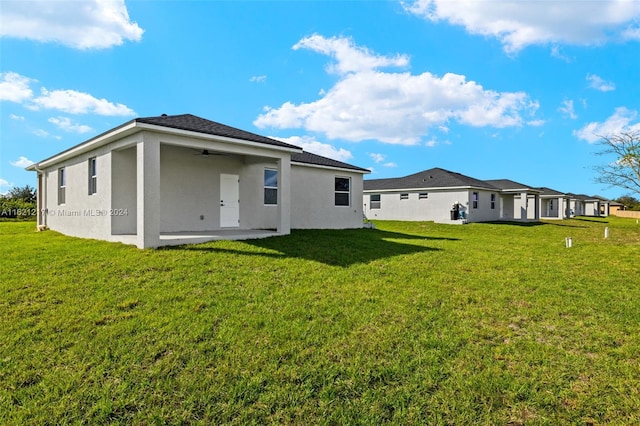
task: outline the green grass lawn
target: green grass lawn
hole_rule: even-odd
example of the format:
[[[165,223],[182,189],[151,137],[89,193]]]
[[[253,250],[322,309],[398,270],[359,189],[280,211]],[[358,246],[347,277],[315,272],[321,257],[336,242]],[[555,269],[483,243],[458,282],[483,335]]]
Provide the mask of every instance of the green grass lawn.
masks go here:
[[[290,236],[243,242],[219,242],[155,250],[141,250],[125,245],[72,238],[51,231],[36,233],[34,223],[0,222],[0,424],[223,424],[513,424],[639,424],[640,420],[640,228],[633,219],[582,219],[533,225],[501,224],[440,225],[416,222],[376,222],[378,230],[294,231]],[[566,236],[572,236],[574,247],[565,249]],[[604,226],[610,228],[610,238],[604,239]]]

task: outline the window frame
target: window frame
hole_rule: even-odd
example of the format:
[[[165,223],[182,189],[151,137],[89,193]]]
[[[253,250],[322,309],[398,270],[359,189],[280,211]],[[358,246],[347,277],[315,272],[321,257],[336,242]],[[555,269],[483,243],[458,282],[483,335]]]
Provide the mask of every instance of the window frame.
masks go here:
[[[479,192],[472,192],[472,208],[474,209],[478,209],[479,203]]]
[[[66,204],[66,167],[58,168],[58,176],[57,174],[58,182],[58,205],[62,205]]]
[[[88,195],[92,195],[97,193],[97,162],[96,157],[92,157],[88,159]]]
[[[381,194],[371,194],[369,195],[370,209],[381,209]],[[377,197],[378,199],[374,201],[373,198],[373,197]]]
[[[266,206],[278,206],[278,170],[271,168],[264,168],[263,177],[263,204]],[[267,172],[275,172],[275,186],[271,185],[268,185],[267,179],[268,181]],[[271,202],[267,198],[267,192],[271,193],[275,192],[275,201]]]
[[[427,192],[422,192],[418,194],[418,199],[428,199],[429,197],[429,193]]]
[[[409,193],[400,193],[400,200],[408,200],[409,198]]]
[[[489,195],[491,195],[490,204],[490,208],[493,210],[495,210],[496,206],[496,200],[497,198],[495,193],[493,193]]]
[[[343,176],[334,176],[334,207],[351,207],[351,178]],[[348,187],[346,191],[338,188],[338,180],[344,180],[348,182]],[[347,204],[339,203],[339,196],[343,196],[345,193],[347,196]]]

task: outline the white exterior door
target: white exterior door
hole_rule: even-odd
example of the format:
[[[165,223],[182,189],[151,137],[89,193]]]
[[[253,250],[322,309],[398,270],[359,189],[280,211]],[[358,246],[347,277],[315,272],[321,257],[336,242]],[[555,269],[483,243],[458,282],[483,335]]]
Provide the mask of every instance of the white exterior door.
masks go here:
[[[239,227],[239,176],[230,174],[220,174],[220,227]]]

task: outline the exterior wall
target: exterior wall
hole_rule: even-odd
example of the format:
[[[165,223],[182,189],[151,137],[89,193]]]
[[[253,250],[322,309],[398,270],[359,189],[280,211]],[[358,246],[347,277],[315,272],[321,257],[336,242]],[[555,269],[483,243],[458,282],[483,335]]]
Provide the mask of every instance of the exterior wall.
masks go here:
[[[117,212],[127,213],[125,214],[116,214],[111,217],[111,235],[117,235],[130,234],[135,236],[137,229],[137,194],[136,187],[137,177],[136,173],[137,167],[137,149],[134,147],[118,151],[112,151],[111,155],[112,161],[112,173],[111,204],[113,209]]]
[[[496,197],[495,208],[491,210],[490,201],[490,191],[459,189],[446,190],[416,191],[411,192],[405,191],[383,192],[367,191],[363,199],[366,206],[366,216],[370,219],[418,221],[433,221],[439,223],[463,223],[459,220],[455,221],[451,219],[451,212],[453,205],[458,203],[463,205],[466,218],[468,222],[476,222],[498,220],[500,212],[500,198],[497,193],[493,192]],[[370,194],[380,194],[381,201],[379,209],[371,209]],[[478,209],[473,209],[471,205],[473,191],[478,193]],[[419,193],[428,192],[428,198],[419,200]],[[400,194],[409,194],[408,199],[400,199]]]
[[[500,219],[500,203],[501,201],[498,192],[483,190],[473,190],[469,192],[469,199],[468,222],[475,222],[496,221]],[[479,197],[478,208],[474,209],[472,206],[472,192],[479,192]],[[493,209],[491,209],[491,194],[495,194],[495,205]]]
[[[350,172],[292,163],[291,170],[291,229],[335,229],[358,228],[363,227],[363,177],[362,173]],[[335,177],[350,177],[350,206],[335,206]]]
[[[278,205],[264,205],[264,170],[268,168],[271,169],[277,169],[277,163],[265,161],[260,159],[247,159],[245,162],[240,183],[241,203],[240,209],[241,223],[246,225],[252,229],[277,229],[278,215]],[[281,182],[280,176],[278,176],[278,184]]]
[[[585,211],[584,215],[589,216],[599,216],[599,203],[595,201],[588,201],[584,203],[585,207]]]
[[[201,231],[220,229],[220,173],[237,174],[241,182],[243,181],[242,173],[243,165],[241,158],[237,156],[216,155],[204,156],[198,155],[198,150],[162,144],[160,148],[160,232]]]
[[[101,149],[81,155],[45,169],[43,179],[46,179],[46,191],[45,202],[46,216],[44,220],[49,228],[67,235],[79,237],[101,239],[108,239],[111,231],[111,154],[107,146]],[[88,160],[92,157],[96,157],[96,176],[97,190],[95,194],[89,195],[89,167]],[[65,204],[58,204],[58,177],[59,169],[64,167],[66,175]]]

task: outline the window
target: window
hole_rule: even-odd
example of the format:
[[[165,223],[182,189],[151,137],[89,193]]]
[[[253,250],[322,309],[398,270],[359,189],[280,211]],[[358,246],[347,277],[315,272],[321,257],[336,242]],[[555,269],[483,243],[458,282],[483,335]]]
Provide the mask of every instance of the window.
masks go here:
[[[409,194],[408,193],[404,193],[400,194],[400,200],[405,200],[409,199]]]
[[[491,209],[495,209],[496,201],[496,194],[491,194]]]
[[[350,206],[350,178],[336,177],[335,180],[335,206]]]
[[[479,194],[478,192],[473,192],[472,195],[472,208],[476,209],[478,208]]]
[[[97,179],[96,162],[96,158],[94,157],[89,159],[88,164],[88,170],[89,170],[88,174],[89,178],[88,183],[88,194],[91,195],[97,193]]]
[[[66,200],[66,172],[65,168],[62,168],[58,169],[58,204],[60,205],[65,204]]]
[[[373,209],[380,209],[381,207],[381,195],[379,194],[371,194],[370,197],[370,208]]]
[[[549,206],[552,211],[553,209],[553,199],[549,200]]]
[[[277,170],[271,169],[264,169],[264,205],[277,205],[277,195],[278,179]]]
[[[421,199],[428,199],[428,193],[424,192],[423,193],[419,193],[419,194],[418,198]]]

